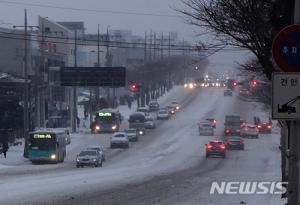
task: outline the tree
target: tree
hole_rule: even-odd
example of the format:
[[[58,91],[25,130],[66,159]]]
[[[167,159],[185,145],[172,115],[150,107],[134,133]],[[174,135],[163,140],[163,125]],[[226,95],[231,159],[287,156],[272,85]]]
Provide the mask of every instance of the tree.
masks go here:
[[[204,28],[216,36],[214,37],[224,44],[247,49],[251,51],[257,58],[262,67],[262,71],[270,80],[272,72],[276,71],[271,61],[271,51],[274,34],[274,32],[271,15],[274,11],[274,4],[272,0],[182,0],[183,4],[188,8],[184,10],[175,9],[184,14],[187,18],[187,22],[195,26],[198,26]]]

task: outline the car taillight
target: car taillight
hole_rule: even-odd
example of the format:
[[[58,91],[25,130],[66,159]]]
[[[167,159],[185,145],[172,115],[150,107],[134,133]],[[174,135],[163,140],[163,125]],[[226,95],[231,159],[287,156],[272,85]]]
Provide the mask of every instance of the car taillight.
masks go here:
[[[268,125],[267,128],[271,129],[273,127],[270,125]]]
[[[225,145],[220,145],[221,150],[222,149],[225,149]]]
[[[208,144],[207,147],[207,149],[211,149],[212,147],[212,145]]]
[[[215,120],[213,120],[213,123],[216,124],[218,122]]]
[[[231,131],[228,129],[226,129],[225,132],[228,133]]]
[[[261,125],[256,126],[260,129],[261,127]]]

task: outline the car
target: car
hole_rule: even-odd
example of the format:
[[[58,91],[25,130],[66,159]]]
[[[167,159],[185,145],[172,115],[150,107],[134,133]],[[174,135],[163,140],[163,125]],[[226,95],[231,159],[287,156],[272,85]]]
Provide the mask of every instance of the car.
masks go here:
[[[205,144],[206,152],[206,158],[210,157],[211,156],[220,156],[224,158],[226,157],[226,147],[224,143],[222,141],[218,140],[214,140],[212,141],[211,141],[207,144]]]
[[[134,128],[128,128],[130,129],[125,129],[125,132],[128,137],[129,141],[133,141],[137,142],[138,141],[138,137],[137,130]]]
[[[118,147],[122,147],[129,148],[129,139],[126,133],[124,132],[117,132],[111,137],[110,142],[110,147],[113,148]]]
[[[159,103],[156,101],[150,101],[148,107],[149,105],[149,111],[158,111],[159,109]]]
[[[214,128],[216,128],[217,120],[214,118],[206,118],[206,120],[210,122],[211,126]]]
[[[243,124],[240,135],[243,137],[245,137],[258,138],[259,136],[259,132],[258,128],[254,125],[249,124],[245,124],[244,126]]]
[[[105,152],[103,147],[102,146],[92,145],[93,146],[89,146],[85,149],[88,150],[94,150],[98,151],[100,155],[103,162],[106,160]]]
[[[225,144],[227,149],[230,150],[244,150],[244,141],[241,137],[237,136],[229,136],[231,137],[226,137],[226,139]]]
[[[232,96],[232,90],[227,89],[225,90],[224,91],[224,96]]]
[[[80,152],[76,159],[76,167],[78,168],[86,166],[91,166],[98,167],[98,166],[102,167],[102,159],[99,152],[96,150],[85,150]]]
[[[165,120],[170,118],[169,111],[165,109],[160,109],[157,114],[157,119],[160,120]]]
[[[199,135],[201,136],[205,135],[206,136],[213,136],[214,134],[214,129],[209,121],[202,121],[198,123],[198,127]]]
[[[146,129],[155,129],[156,125],[154,118],[150,117],[146,117],[145,126]]]
[[[240,88],[239,93],[240,95],[244,96],[248,96],[250,93],[248,89],[244,88]]]
[[[259,133],[261,133],[270,134],[272,131],[272,123],[271,119],[267,119],[261,120],[261,118],[259,117],[254,117],[254,122],[257,127],[259,131]]]
[[[180,106],[178,102],[176,101],[172,101],[174,102],[171,102],[170,106],[174,107],[177,112],[180,108]]]
[[[136,111],[138,112],[142,112],[146,114],[144,115],[148,115],[149,113],[149,108],[147,107],[138,107]]]
[[[169,114],[174,115],[176,111],[176,108],[170,105],[168,106],[167,107],[167,108],[169,112]]]

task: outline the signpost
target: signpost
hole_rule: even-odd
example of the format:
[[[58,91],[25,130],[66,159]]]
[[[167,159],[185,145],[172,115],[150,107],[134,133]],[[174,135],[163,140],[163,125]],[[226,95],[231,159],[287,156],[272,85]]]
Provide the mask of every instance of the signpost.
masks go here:
[[[126,83],[126,68],[124,67],[62,67],[60,70],[60,77],[61,85],[64,86],[91,86],[116,87],[124,87]]]
[[[288,163],[288,205],[296,205],[300,204],[300,173],[299,163],[300,155],[299,149],[300,145],[300,141],[299,137],[300,133],[300,62],[300,27],[299,23],[294,25],[291,25],[285,28],[278,33],[273,42],[273,47],[272,49],[273,57],[276,63],[285,73],[274,73],[272,81],[272,115],[273,119],[284,120],[287,127],[287,138],[282,136],[285,141],[286,139],[286,146],[281,151],[287,155]]]

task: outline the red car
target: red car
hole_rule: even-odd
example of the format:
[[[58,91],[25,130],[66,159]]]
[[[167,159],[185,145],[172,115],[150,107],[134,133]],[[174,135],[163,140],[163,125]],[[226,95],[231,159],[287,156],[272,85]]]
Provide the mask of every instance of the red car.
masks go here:
[[[222,141],[216,140],[210,142],[208,142],[210,143],[205,145],[206,149],[206,158],[210,157],[211,156],[220,156],[224,158],[226,157],[226,148],[225,144]]]
[[[268,122],[262,122],[264,123],[259,123],[257,126],[258,129],[260,133],[269,133],[269,135],[272,131],[272,123]]]

